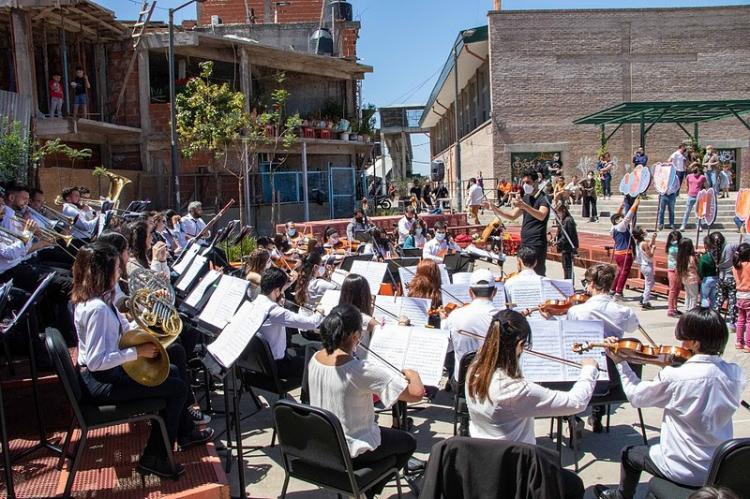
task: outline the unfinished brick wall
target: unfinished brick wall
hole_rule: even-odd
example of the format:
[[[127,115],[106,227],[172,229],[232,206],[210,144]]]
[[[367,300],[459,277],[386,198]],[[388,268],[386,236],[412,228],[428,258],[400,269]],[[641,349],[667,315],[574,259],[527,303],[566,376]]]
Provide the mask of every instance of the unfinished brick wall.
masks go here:
[[[268,20],[264,18],[264,0],[208,0],[198,6],[199,23],[205,25],[210,24],[212,15],[218,15],[223,23],[227,24],[234,23],[247,23],[250,15],[250,9],[254,10],[256,23],[274,23],[272,1],[271,16]],[[278,23],[286,23],[319,21],[324,0],[295,0],[290,2],[285,6],[278,7]]]
[[[594,161],[599,142],[598,126],[572,124],[575,119],[626,101],[660,101],[742,99],[750,95],[750,7],[553,11],[503,11],[489,14],[491,77],[495,176],[509,176],[511,152],[562,150],[565,174],[579,173],[575,166],[587,160]],[[700,125],[701,145],[738,148],[742,186],[750,185],[750,132],[735,118]],[[658,124],[647,134],[646,147],[651,163],[666,159],[687,136],[677,125]],[[624,126],[614,134],[609,144],[609,151],[619,159],[618,180],[639,142],[639,125]]]

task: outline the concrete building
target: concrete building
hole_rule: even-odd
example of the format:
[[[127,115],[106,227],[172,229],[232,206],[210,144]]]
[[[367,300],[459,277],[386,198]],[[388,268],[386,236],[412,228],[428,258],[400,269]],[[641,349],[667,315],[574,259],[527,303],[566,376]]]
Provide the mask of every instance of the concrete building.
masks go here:
[[[750,45],[745,41],[750,33],[750,6],[693,8],[519,11],[489,11],[487,27],[463,31],[456,42],[457,56],[451,55],[427,105],[421,125],[431,129],[432,157],[446,160],[447,171],[455,178],[453,109],[455,101],[453,66],[458,63],[459,123],[461,179],[465,180],[479,170],[492,171],[495,177],[516,178],[525,164],[551,160],[559,153],[566,175],[579,174],[595,166],[597,149],[601,146],[599,127],[573,124],[574,120],[624,102],[663,101],[709,101],[750,97]],[[739,186],[750,186],[750,130],[740,120],[732,117],[701,124],[699,141],[702,146],[712,144],[736,170]],[[679,143],[690,139],[678,125],[657,124],[648,133],[645,145],[651,163],[667,159]],[[608,149],[618,164],[614,181],[620,179],[640,142],[639,125],[623,125],[609,140]],[[484,85],[489,80],[489,113],[485,116]],[[482,71],[485,57],[488,76]],[[610,125],[605,132],[611,134],[615,127]],[[487,28],[486,40],[480,35]]]

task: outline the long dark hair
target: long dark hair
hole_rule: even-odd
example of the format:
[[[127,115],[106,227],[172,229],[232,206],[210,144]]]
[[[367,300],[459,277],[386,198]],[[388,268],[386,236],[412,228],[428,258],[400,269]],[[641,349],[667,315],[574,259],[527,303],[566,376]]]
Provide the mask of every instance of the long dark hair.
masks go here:
[[[307,301],[308,294],[307,289],[309,283],[313,277],[313,272],[316,266],[320,264],[322,260],[321,254],[317,253],[309,253],[304,259],[295,284],[295,294],[296,300],[299,305],[304,305]]]
[[[750,262],[750,244],[746,243],[742,243],[737,247],[733,256],[733,267],[740,271],[743,262]]]
[[[684,238],[679,242],[678,251],[676,258],[676,271],[679,278],[683,279],[687,272],[690,260],[695,254],[695,250],[693,242],[690,238]]]
[[[433,260],[425,259],[418,264],[415,274],[408,287],[408,296],[418,298],[426,298],[431,300],[431,305],[434,309],[440,306],[442,298],[441,292],[442,280],[439,265]]]
[[[373,304],[371,292],[368,283],[364,277],[358,274],[350,273],[343,281],[340,294],[339,305],[350,304],[356,307],[362,313],[373,316]]]
[[[668,253],[671,246],[673,242],[679,244],[683,237],[681,232],[677,230],[672,230],[669,234],[666,242],[665,249],[665,253]]]
[[[270,253],[264,248],[256,248],[249,256],[247,260],[246,271],[245,273],[246,275],[251,272],[254,272],[261,275],[266,268],[267,261],[270,259]]]
[[[332,309],[330,314],[324,319],[320,326],[320,332],[322,339],[323,346],[327,353],[331,354],[343,344],[352,336],[361,331],[362,325],[362,316],[360,311],[354,305],[348,304],[340,304]]]
[[[71,302],[75,304],[84,302],[97,297],[102,297],[113,290],[113,285],[116,266],[120,258],[118,250],[110,244],[102,242],[96,242],[79,248],[72,268],[73,282],[71,294]]]
[[[481,402],[489,399],[489,388],[494,374],[497,369],[502,369],[510,378],[519,379],[522,375],[516,350],[519,342],[525,341],[528,345],[531,341],[531,329],[526,318],[521,314],[512,310],[502,310],[494,315],[484,342],[470,368],[471,375],[469,376],[468,389],[469,396]]]
[[[722,355],[729,336],[727,325],[725,321],[718,312],[709,308],[695,307],[680,317],[676,326],[675,333],[676,339],[681,341],[690,340],[700,342],[700,351],[694,353],[699,353],[711,355]]]
[[[706,246],[714,261],[715,266],[718,274],[720,264],[722,263],[722,256],[725,243],[725,239],[722,233],[716,231],[709,234],[706,239]]]
[[[126,225],[126,236],[128,240],[131,255],[139,264],[145,268],[149,268],[150,264],[150,257],[147,243],[150,237],[149,230],[149,224],[145,221],[135,221]]]

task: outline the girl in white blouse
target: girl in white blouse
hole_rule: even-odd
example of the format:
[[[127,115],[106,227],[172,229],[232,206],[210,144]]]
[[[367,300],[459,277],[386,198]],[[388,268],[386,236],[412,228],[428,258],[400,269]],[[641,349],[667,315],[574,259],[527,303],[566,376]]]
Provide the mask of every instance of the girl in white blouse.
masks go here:
[[[582,359],[583,366],[578,380],[568,392],[551,390],[523,378],[520,366],[520,359],[524,349],[531,346],[531,329],[526,318],[518,312],[510,310],[501,310],[493,316],[485,341],[469,368],[467,376],[467,404],[470,416],[469,430],[472,437],[508,440],[536,444],[534,432],[534,417],[572,416],[585,410],[592,396],[598,372],[598,363],[592,359]],[[566,497],[583,497],[584,488],[581,480],[573,472],[563,469],[562,473]]]
[[[338,305],[319,326],[324,348],[314,355],[308,367],[308,376],[311,405],[331,411],[340,421],[355,468],[363,467],[391,456],[396,457],[396,467],[403,468],[416,448],[416,441],[411,434],[398,430],[380,427],[376,424],[372,398],[375,393],[386,407],[391,406],[398,400],[413,402],[420,401],[424,394],[424,387],[418,374],[410,369],[400,373],[376,360],[372,362],[357,359],[354,355],[359,342],[362,326],[362,313],[353,305]],[[380,493],[389,479],[386,479],[367,492],[368,497]]]
[[[327,274],[328,268],[322,262],[322,258],[320,253],[309,253],[304,259],[296,281],[294,290],[296,302],[304,306],[300,308],[300,315],[312,315],[311,310],[315,310],[326,291],[338,289],[338,285],[325,278]]]
[[[130,255],[127,266],[128,273],[132,273],[135,269],[142,268],[154,270],[168,276],[170,275],[170,269],[167,260],[168,253],[166,243],[159,241],[152,248],[151,239],[151,235],[152,227],[150,223],[142,220],[127,224],[124,231],[129,243]]]

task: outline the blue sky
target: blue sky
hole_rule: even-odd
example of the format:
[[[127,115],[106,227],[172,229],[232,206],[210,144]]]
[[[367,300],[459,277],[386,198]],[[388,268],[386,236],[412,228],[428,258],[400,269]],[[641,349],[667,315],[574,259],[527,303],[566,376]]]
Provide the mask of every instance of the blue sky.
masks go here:
[[[354,6],[354,17],[362,23],[358,48],[358,55],[363,63],[374,66],[374,73],[366,76],[363,88],[363,102],[382,106],[409,103],[425,103],[459,30],[486,24],[486,12],[492,8],[493,0],[349,0]],[[748,0],[573,0],[567,2],[550,0],[502,0],[503,10],[526,9],[648,7],[676,7],[748,4]],[[136,19],[141,1],[137,0],[93,0],[116,12],[118,19]],[[429,158],[428,137],[416,134],[412,139],[416,171],[426,171]],[[166,8],[182,4],[185,0],[158,0],[154,19],[167,21]],[[178,19],[195,19],[195,8],[191,6],[180,11]]]

